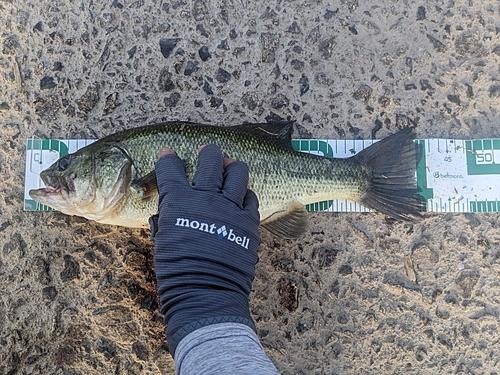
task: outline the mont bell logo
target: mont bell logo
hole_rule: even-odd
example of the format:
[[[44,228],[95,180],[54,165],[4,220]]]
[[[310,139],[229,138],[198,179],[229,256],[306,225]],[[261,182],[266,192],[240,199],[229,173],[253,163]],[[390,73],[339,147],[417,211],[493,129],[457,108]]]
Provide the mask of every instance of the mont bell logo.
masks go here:
[[[198,230],[206,233],[213,234],[217,234],[219,239],[225,239],[229,241],[234,242],[238,245],[244,247],[242,248],[248,249],[249,241],[250,239],[245,236],[238,236],[234,233],[233,229],[227,229],[225,225],[219,227],[214,223],[210,224],[184,218],[177,218],[175,225],[177,226],[189,228],[194,230]]]
[[[221,239],[225,237],[226,237],[227,233],[225,225],[223,225],[223,226],[217,229],[218,238]]]

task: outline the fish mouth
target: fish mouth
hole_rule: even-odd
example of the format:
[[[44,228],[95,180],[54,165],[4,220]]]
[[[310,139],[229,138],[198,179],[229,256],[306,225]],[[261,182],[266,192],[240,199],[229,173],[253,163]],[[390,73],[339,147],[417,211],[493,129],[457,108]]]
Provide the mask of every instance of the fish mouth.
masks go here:
[[[68,180],[63,177],[55,176],[50,176],[42,172],[40,176],[45,186],[44,188],[34,189],[29,192],[30,196],[42,197],[49,198],[61,198],[65,200],[69,199],[70,193],[75,191],[74,185],[71,180],[68,184]]]
[[[64,198],[66,199],[69,195],[68,191],[65,189],[60,187],[55,187],[49,186],[49,187],[37,189],[37,191],[41,193],[46,196],[51,195],[60,195]]]

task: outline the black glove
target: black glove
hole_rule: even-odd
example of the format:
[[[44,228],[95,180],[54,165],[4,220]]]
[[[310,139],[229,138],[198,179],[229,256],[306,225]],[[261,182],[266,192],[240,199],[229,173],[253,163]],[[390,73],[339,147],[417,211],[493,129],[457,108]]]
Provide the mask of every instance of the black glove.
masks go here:
[[[197,329],[211,324],[233,322],[245,324],[256,330],[249,311],[248,300],[258,258],[257,251],[260,241],[258,203],[256,195],[248,189],[248,166],[240,161],[233,161],[223,170],[224,157],[217,146],[209,145],[200,150],[197,169],[191,186],[187,179],[184,163],[177,155],[166,155],[160,158],[156,165],[156,172],[159,194],[159,216],[150,218],[151,236],[155,243],[155,267],[161,306],[160,310],[167,325],[166,331],[170,353],[174,356],[176,347],[183,337]]]

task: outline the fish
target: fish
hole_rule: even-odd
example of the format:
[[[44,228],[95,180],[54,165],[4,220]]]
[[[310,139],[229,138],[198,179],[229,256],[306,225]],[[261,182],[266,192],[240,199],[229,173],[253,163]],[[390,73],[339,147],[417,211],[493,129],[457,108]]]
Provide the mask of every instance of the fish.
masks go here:
[[[348,158],[332,158],[295,151],[291,144],[293,123],[270,123],[221,126],[181,122],[167,122],[133,128],[109,135],[61,158],[40,174],[45,188],[30,190],[29,195],[36,201],[69,215],[76,215],[105,224],[139,228],[149,227],[148,219],[158,211],[158,194],[155,169],[158,150],[167,147],[172,148],[185,163],[187,178],[191,180],[196,170],[197,148],[204,144],[217,144],[226,157],[245,162],[249,170],[249,187],[258,197],[261,226],[276,236],[284,238],[299,238],[307,229],[309,215],[304,205],[327,200],[350,199],[398,220],[419,220],[424,207],[416,182],[416,167],[419,156],[419,149],[414,141],[415,135],[412,128],[404,128]]]

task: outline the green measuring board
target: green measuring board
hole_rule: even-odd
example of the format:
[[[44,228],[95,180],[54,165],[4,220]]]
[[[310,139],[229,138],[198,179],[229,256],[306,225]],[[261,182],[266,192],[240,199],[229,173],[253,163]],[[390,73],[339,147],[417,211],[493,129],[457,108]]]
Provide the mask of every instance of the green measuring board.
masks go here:
[[[427,211],[434,212],[500,212],[500,139],[461,140],[443,139],[426,139],[415,141],[422,149],[422,157],[416,169],[416,180],[427,203]],[[43,187],[43,183],[39,177],[40,172],[47,168],[61,157],[91,143],[96,140],[45,140],[32,138],[27,140],[25,194],[24,207],[25,211],[36,211],[51,210],[51,208],[37,203],[29,197],[28,190]],[[352,156],[377,141],[373,140],[336,140],[296,139],[291,142],[295,150],[312,153],[320,156],[343,158]],[[351,200],[339,199],[315,203],[307,206],[308,211],[353,212],[367,212],[371,210]]]
[[[437,212],[500,212],[500,139],[462,140],[430,139],[417,141],[423,147],[424,155],[417,171],[417,181],[422,190],[422,194],[427,200],[427,210]]]

